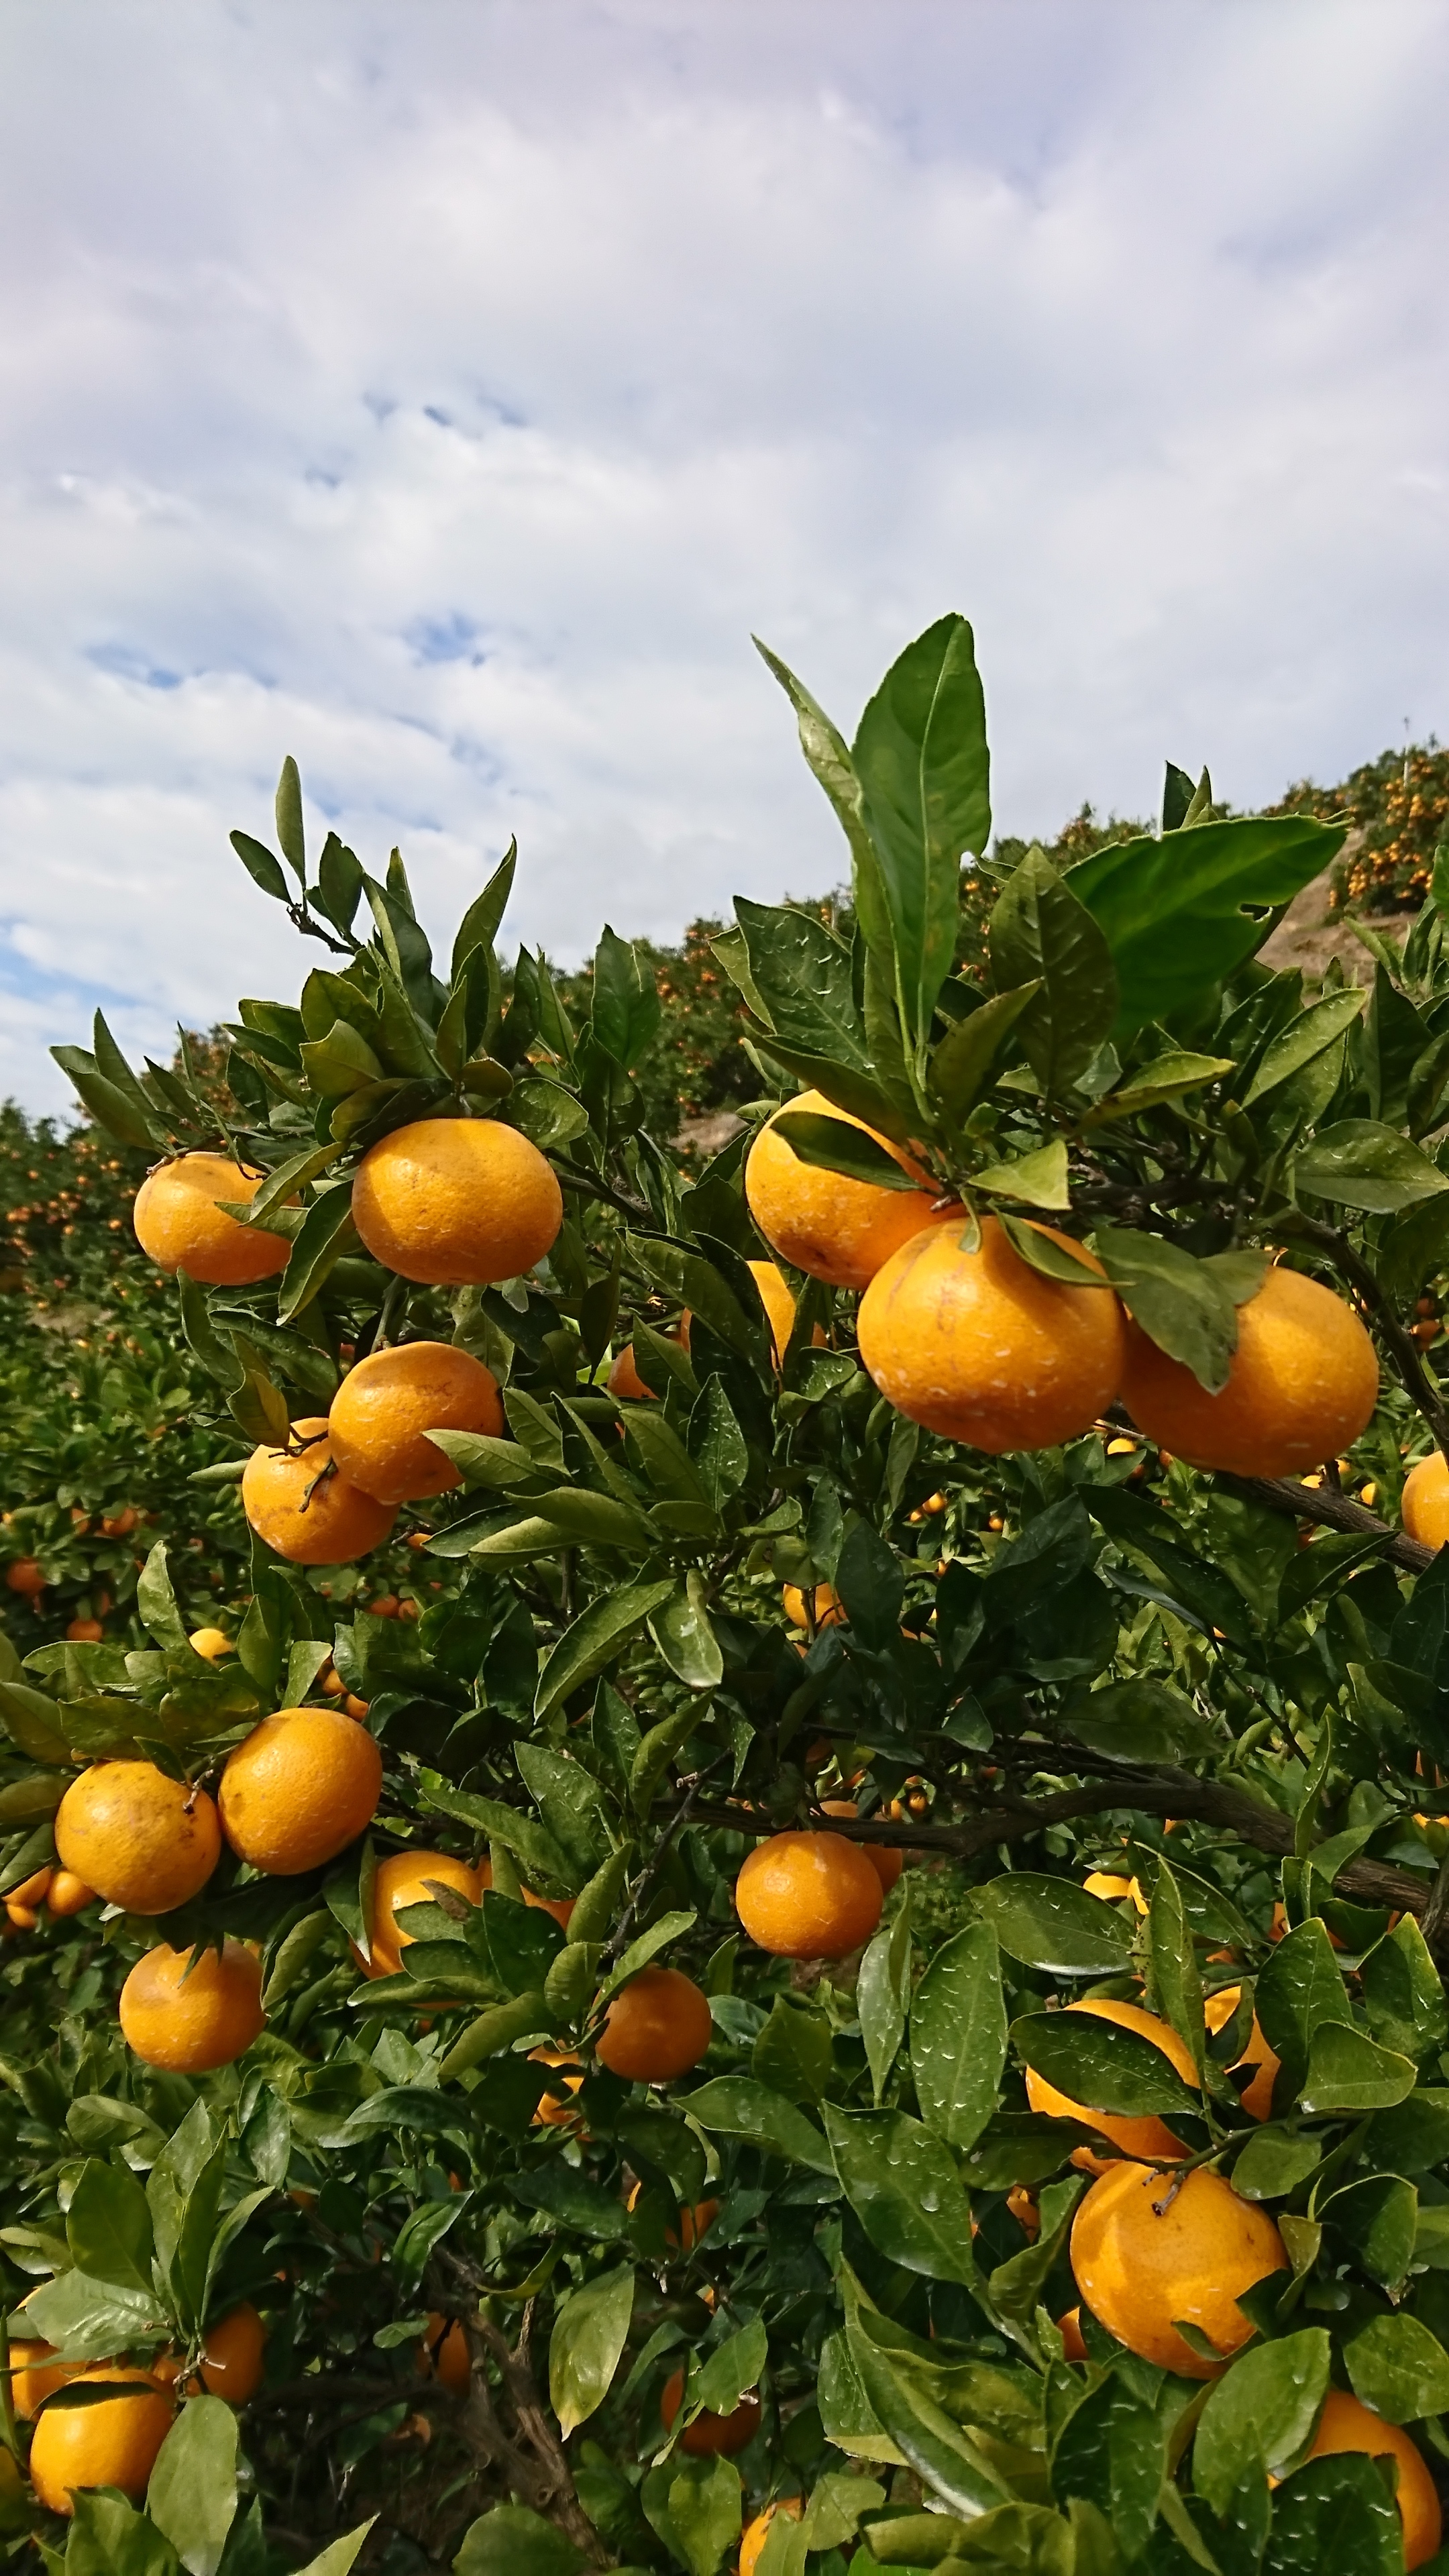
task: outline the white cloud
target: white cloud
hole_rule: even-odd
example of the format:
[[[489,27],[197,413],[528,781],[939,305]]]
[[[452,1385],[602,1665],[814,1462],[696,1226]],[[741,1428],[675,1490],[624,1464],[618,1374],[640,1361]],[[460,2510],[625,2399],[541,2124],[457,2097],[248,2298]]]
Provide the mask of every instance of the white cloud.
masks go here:
[[[400,838],[442,932],[513,830],[524,852],[514,929],[576,957],[600,922],[669,936],[696,910],[830,881],[838,844],[747,635],[763,631],[847,724],[898,645],[947,605],[972,614],[988,682],[1002,827],[1051,827],[1083,797],[1141,811],[1170,752],[1246,802],[1445,722],[1446,390],[1438,273],[1448,191],[1436,138],[1449,28],[1432,5],[1141,0],[790,0],[510,0],[510,5],[191,0],[15,7],[0,32],[0,239],[0,840],[0,1081],[36,1103],[61,1098],[40,1040],[77,1037],[96,997],[134,1044],[294,982],[302,956],[225,848],[229,824],[262,829],[281,752],[297,753],[314,807],[374,861]]]

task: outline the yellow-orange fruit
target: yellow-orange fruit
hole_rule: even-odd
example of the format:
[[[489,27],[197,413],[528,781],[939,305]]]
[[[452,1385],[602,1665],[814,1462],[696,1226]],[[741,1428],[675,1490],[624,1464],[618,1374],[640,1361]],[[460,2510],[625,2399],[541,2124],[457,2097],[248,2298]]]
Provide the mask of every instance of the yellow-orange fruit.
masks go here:
[[[117,2487],[136,2504],[143,2498],[154,2464],[173,2420],[172,2405],[146,2370],[102,2363],[75,2373],[75,2384],[115,2384],[116,2397],[77,2407],[48,2405],[41,2414],[31,2444],[29,2474],[38,2500],[50,2510],[69,2517],[73,2512],[73,2490],[100,2486]]]
[[[1111,2140],[1126,2155],[1133,2157],[1174,2158],[1188,2151],[1158,2116],[1109,2114],[1070,2099],[1028,2067],[1025,2088],[1032,2109],[1053,2117],[1076,2119]],[[1094,2015],[1134,2031],[1160,2049],[1186,2083],[1196,2087],[1198,2079],[1189,2050],[1171,2026],[1139,2006],[1112,1998],[1091,1998],[1068,2006],[1068,2011]],[[1100,2174],[1117,2168],[1087,2146],[1075,2149],[1070,2160],[1082,2170]]]
[[[8,1891],[7,1902],[25,1907],[39,1905],[47,1894],[53,1873],[50,1867],[46,1866],[33,1873],[17,1886]]]
[[[638,1373],[632,1339],[618,1351],[610,1367],[606,1381],[607,1391],[619,1399],[632,1401],[655,1400],[662,1390],[648,1387]],[[687,1354],[690,1348],[691,1312],[687,1309],[683,1312],[677,1331],[661,1337],[666,1340],[677,1343]]]
[[[438,1285],[488,1284],[526,1273],[550,1250],[562,1223],[563,1203],[557,1178],[541,1152],[516,1130],[493,1120],[428,1118],[383,1136],[365,1155],[353,1183],[351,1213],[366,1250],[384,1266],[411,1280]]]
[[[102,1623],[95,1618],[78,1616],[67,1623],[66,1640],[72,1643],[98,1643],[103,1641],[105,1633]]]
[[[410,1906],[432,1901],[430,1882],[439,1883],[457,1891],[473,1904],[478,1904],[481,1893],[479,1873],[458,1857],[440,1852],[411,1850],[389,1856],[379,1864],[374,1880],[369,1935],[370,1959],[365,1973],[374,1978],[399,1973],[402,1952],[413,1936],[398,1926],[396,1915]]]
[[[97,1892],[71,1870],[62,1868],[52,1874],[46,1900],[48,1912],[56,1919],[74,1915],[96,1900]]]
[[[119,1998],[120,2027],[130,2047],[146,2062],[169,2071],[200,2073],[234,2062],[259,2035],[266,2022],[261,2005],[261,1962],[253,1950],[228,1938],[221,1954],[207,1948],[192,1964],[193,1952],[162,1945],[145,1954],[128,1973]]]
[[[226,1760],[219,1791],[221,1822],[230,1846],[243,1859],[270,1875],[299,1875],[331,1859],[362,1832],[376,1810],[381,1791],[382,1759],[376,1740],[358,1722],[332,1706],[284,1709],[264,1719]]]
[[[1243,2201],[1217,2173],[1201,2168],[1172,2176],[1129,2162],[1116,2165],[1094,2182],[1077,2210],[1071,2233],[1071,2261],[1078,2286],[1097,2319],[1131,2351],[1179,2375],[1200,2379],[1216,2376],[1222,2365],[1199,2356],[1176,2330],[1175,2320],[1193,2324],[1225,2362],[1256,2331],[1236,2303],[1240,2295],[1275,2270],[1290,2268],[1276,2225],[1259,2206]]]
[[[1102,1871],[1095,1871],[1088,1874],[1083,1883],[1084,1891],[1105,1901],[1121,1901],[1130,1897],[1138,1913],[1145,1916],[1149,1908],[1137,1877]]]
[[[996,1218],[982,1219],[978,1251],[963,1250],[961,1221],[919,1234],[897,1251],[868,1287],[857,1316],[860,1357],[875,1384],[899,1412],[942,1434],[992,1454],[1046,1448],[1084,1433],[1117,1395],[1124,1359],[1123,1313],[1111,1289],[1065,1285],[1042,1275],[1017,1254]],[[1097,1269],[1091,1254],[1052,1227],[1033,1228]]]
[[[507,1430],[498,1385],[491,1371],[462,1349],[446,1343],[421,1342],[375,1352],[348,1373],[334,1398],[328,1419],[331,1449],[340,1474],[377,1501],[392,1505],[458,1488],[462,1480],[458,1470],[426,1435],[432,1430],[476,1432],[498,1437]]]
[[[7,1899],[4,1905],[5,1916],[14,1931],[29,1932],[37,1928],[38,1916],[34,1909]]]
[[[390,1534],[397,1507],[379,1502],[334,1469],[327,1421],[315,1416],[293,1423],[292,1431],[305,1445],[295,1451],[262,1444],[249,1458],[241,1482],[243,1508],[250,1526],[274,1551],[290,1561],[308,1566],[349,1563],[371,1551]]]
[[[627,2080],[654,2083],[668,2081],[693,2067],[709,2048],[713,2027],[708,1999],[694,1982],[677,1969],[648,1965],[611,2000],[596,2051],[605,2068]]]
[[[219,1627],[205,1626],[190,1634],[189,1641],[193,1650],[209,1662],[213,1662],[234,1651],[233,1641]]]
[[[428,2311],[426,2336],[418,2348],[418,2369],[423,2376],[435,2376],[443,2387],[458,2395],[466,2394],[471,2382],[471,2356],[467,2333],[459,2320],[447,2320],[440,2312]]]
[[[760,2425],[761,2407],[757,2393],[751,2392],[742,2397],[737,2407],[725,2416],[705,2410],[680,2436],[679,2449],[692,2456],[731,2455],[745,2448]],[[680,2369],[667,2382],[661,2395],[661,2416],[667,2431],[672,2428],[683,2398],[684,2374]]]
[[[199,1892],[211,1875],[220,1856],[221,1840],[215,1807],[205,1790],[171,1779],[149,1762],[121,1760],[93,1763],[70,1785],[54,1819],[56,1848],[62,1865],[108,1902],[140,1915],[163,1915]]]
[[[734,1897],[741,1923],[752,1940],[772,1954],[793,1957],[841,1957],[867,1942],[879,1922],[883,1899],[881,1880],[860,1847],[831,1832],[790,1831],[771,1836],[748,1855],[736,1879]]]
[[[1401,1505],[1402,1524],[1406,1534],[1420,1544],[1436,1550],[1449,1540],[1449,1467],[1442,1452],[1436,1449],[1412,1468],[1404,1484]]]
[[[49,2396],[78,2375],[83,2365],[55,2361],[53,2346],[41,2340],[13,2339],[9,2343],[12,2395],[15,2414],[22,2420],[31,2421]]]
[[[1056,2322],[1063,2339],[1063,2357],[1067,2362],[1079,2363],[1087,2361],[1089,2357],[1081,2329],[1080,2307],[1067,2310]]]
[[[1271,2116],[1273,2086],[1281,2062],[1265,2039],[1254,2013],[1248,2043],[1236,2068],[1253,2068],[1252,2079],[1240,2096],[1243,2106],[1255,2120],[1264,2121]],[[1204,2018],[1209,2031],[1217,2033],[1233,2015],[1240,1999],[1240,1987],[1229,1985],[1204,1998]]]
[[[8,1588],[18,1594],[34,1598],[46,1589],[46,1577],[38,1560],[32,1557],[25,1557],[14,1560],[7,1569],[5,1578]]]
[[[796,1300],[777,1264],[769,1261],[750,1260],[746,1265],[755,1281],[766,1315],[770,1331],[773,1357],[777,1368],[781,1365],[793,1330],[796,1312]],[[811,1332],[812,1347],[826,1347],[828,1337],[818,1323]]]
[[[200,2358],[199,2374],[188,2381],[187,2394],[198,2394],[202,2388],[238,2407],[247,2403],[261,2383],[264,2367],[265,2330],[260,2315],[250,2302],[242,2302],[206,2330]],[[163,2353],[151,2366],[153,2376],[162,2387],[173,2386],[180,2375],[181,2359],[176,2353]]]
[[[584,2082],[584,2069],[570,2052],[554,2050],[542,2045],[529,2053],[531,2061],[561,2072],[569,2094],[577,2093]],[[572,2102],[547,2091],[542,2096],[533,2116],[537,2124],[566,2126],[571,2124],[577,2116]]]
[[[191,1152],[156,1169],[141,1185],[133,1206],[133,1227],[143,1251],[165,1271],[180,1271],[201,1283],[232,1286],[257,1282],[286,1268],[291,1246],[284,1236],[251,1228],[224,1212],[222,1203],[250,1204],[262,1185],[261,1177],[250,1175],[224,1156]]]
[[[1390,2456],[1398,2465],[1397,2500],[1403,2527],[1404,2565],[1411,2572],[1436,2555],[1442,2541],[1442,2513],[1435,2483],[1422,2455],[1408,2433],[1379,2417],[1348,2392],[1330,2388],[1308,2456],[1310,2460],[1351,2452],[1362,2452],[1376,2458]]]
[[[889,1893],[898,1881],[904,1867],[904,1854],[899,1848],[873,1843],[857,1846],[877,1874],[884,1894]],[[855,1818],[859,1811],[855,1800],[822,1800],[822,1813],[845,1818]]]
[[[1140,1430],[1195,1467],[1272,1478],[1301,1473],[1351,1445],[1370,1421],[1380,1383],[1373,1342],[1348,1302],[1317,1282],[1281,1266],[1269,1269],[1259,1293],[1237,1310],[1238,1342],[1223,1392],[1210,1396],[1186,1367],[1168,1357],[1134,1324],[1130,1325],[1119,1393]]]
[[[830,1626],[847,1624],[847,1612],[829,1582],[821,1582],[815,1587],[813,1597],[813,1616],[816,1629]],[[804,1592],[800,1587],[786,1584],[782,1587],[783,1606],[789,1622],[802,1629],[808,1628],[809,1622]]]
[[[836,1107],[812,1090],[782,1104],[762,1128],[749,1153],[745,1171],[746,1198],[757,1226],[774,1251],[796,1268],[841,1288],[864,1289],[890,1257],[920,1230],[959,1216],[959,1209],[935,1210],[937,1191],[928,1173],[901,1147],[880,1136],[874,1138],[903,1170],[923,1183],[918,1192],[899,1191],[856,1180],[803,1162],[776,1128],[777,1119],[791,1113],[822,1114],[874,1136],[863,1121]]]
[[[803,2512],[803,2503],[799,2496],[773,2501],[746,2526],[741,2538],[738,2567],[740,2576],[753,2576],[775,2515],[782,2515],[789,2519],[799,2520]]]

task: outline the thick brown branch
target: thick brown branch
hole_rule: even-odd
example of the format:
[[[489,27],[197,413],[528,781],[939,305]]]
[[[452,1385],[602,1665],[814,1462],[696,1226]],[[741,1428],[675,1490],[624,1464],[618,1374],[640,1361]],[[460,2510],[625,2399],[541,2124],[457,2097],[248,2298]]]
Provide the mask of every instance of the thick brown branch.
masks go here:
[[[1382,1552],[1389,1560],[1416,1574],[1424,1571],[1433,1561],[1434,1551],[1398,1532],[1362,1504],[1326,1485],[1312,1488],[1292,1479],[1239,1478],[1223,1474],[1214,1480],[1222,1488],[1259,1502],[1275,1511],[1347,1533],[1386,1537],[1388,1544]]]

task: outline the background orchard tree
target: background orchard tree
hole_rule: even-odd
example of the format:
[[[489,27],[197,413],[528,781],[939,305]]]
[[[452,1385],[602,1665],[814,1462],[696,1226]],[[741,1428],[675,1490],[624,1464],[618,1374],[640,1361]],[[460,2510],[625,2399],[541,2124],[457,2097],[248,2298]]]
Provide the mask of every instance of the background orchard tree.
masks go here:
[[[946,618],[901,656],[847,744],[777,663],[850,850],[849,909],[742,904],[715,952],[740,992],[759,1091],[736,1142],[692,1174],[645,1127],[640,1082],[661,1012],[648,960],[606,931],[575,1019],[539,957],[497,966],[511,853],[436,968],[399,857],[373,878],[333,834],[309,860],[296,769],[283,768],[275,851],[238,833],[239,855],[321,955],[295,1003],[242,1002],[224,1063],[132,1072],[104,1029],[61,1060],[145,1183],[137,1226],[175,1281],[197,1510],[250,1537],[244,1615],[198,1645],[180,1547],[131,1550],[143,1648],[79,1635],[10,1659],[0,1889],[34,1925],[14,1945],[3,2065],[14,2402],[5,2515],[66,2563],[208,2576],[326,2561],[568,2576],[588,2563],[781,2576],[946,2564],[1083,2576],[1424,2566],[1436,2555],[1449,2383],[1449,2110],[1438,1769],[1446,1767],[1443,1407],[1415,1324],[1448,1255],[1449,985],[1436,896],[1367,993],[1254,962],[1284,904],[1334,857],[1344,829],[1301,814],[1237,819],[1171,769],[1159,835],[991,861],[986,735],[969,627]],[[996,867],[984,973],[961,927]]]

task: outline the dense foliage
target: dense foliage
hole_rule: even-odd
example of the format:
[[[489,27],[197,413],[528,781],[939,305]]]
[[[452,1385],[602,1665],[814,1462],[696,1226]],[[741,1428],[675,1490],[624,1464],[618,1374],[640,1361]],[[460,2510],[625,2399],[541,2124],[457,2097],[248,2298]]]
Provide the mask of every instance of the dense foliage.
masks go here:
[[[48,1864],[58,1801],[87,1761],[127,1755],[206,1781],[267,1712],[345,1689],[383,1748],[385,1788],[370,1831],[316,1870],[271,1875],[224,1856],[199,1894],[160,1918],[108,1908],[18,1931],[9,1949],[0,2118],[12,2335],[44,2338],[65,2365],[198,2359],[217,2323],[250,2301],[267,2326],[265,2381],[238,2418],[220,2392],[185,2399],[141,2503],[102,2490],[64,2528],[13,2474],[0,2493],[14,2539],[77,2576],[251,2576],[301,2563],[557,2576],[602,2563],[715,2576],[772,2501],[758,2576],[949,2565],[1063,2576],[1397,2575],[1404,2559],[1391,2478],[1363,2450],[1309,2457],[1330,2387],[1449,2464],[1449,2012],[1437,1960],[1449,1931],[1449,1824],[1424,1814],[1449,1755],[1445,1560],[1397,1529],[1403,1473],[1447,1431],[1420,1303],[1449,1263],[1449,869],[1369,993],[1261,969],[1255,951],[1343,834],[1310,816],[1225,817],[1171,772],[1162,827],[1058,854],[998,848],[983,944],[975,858],[991,848],[986,738],[969,627],[947,618],[906,650],[847,745],[777,665],[852,854],[851,908],[745,905],[690,973],[732,976],[752,1074],[742,1134],[688,1172],[645,1118],[661,1019],[658,959],[606,934],[573,1003],[526,950],[506,986],[495,959],[512,858],[473,904],[440,977],[399,860],[373,879],[333,835],[309,868],[295,770],[283,771],[276,855],[236,835],[251,874],[334,951],[291,1001],[240,1004],[222,1093],[186,1065],[134,1076],[99,1022],[92,1052],[60,1051],[97,1123],[69,1145],[20,1129],[34,1326],[8,1388],[9,1561],[39,1560],[40,1609],[16,1594],[1,1685],[0,1895]],[[828,1110],[784,1115],[802,1175],[910,1186],[881,1141],[910,1147],[969,1259],[989,1225],[1054,1296],[1110,1307],[1206,1389],[1225,1387],[1272,1255],[1368,1322],[1384,1375],[1373,1418],[1309,1476],[1195,1471],[1110,1404],[1055,1443],[990,1456],[893,1408],[860,1364],[855,1295],[793,1271],[794,1325],[774,1349],[757,1288],[746,1148],[800,1083]],[[412,1505],[379,1556],[307,1571],[247,1533],[234,1468],[327,1404],[356,1356],[421,1338],[456,1342],[502,1385],[507,1434],[440,1433],[464,1487]],[[380,1268],[353,1225],[353,1175],[375,1143],[440,1112],[503,1122],[550,1158],[567,1216],[531,1274],[448,1292]],[[1207,2269],[1230,2273],[1246,2232],[1270,2250],[1240,2297],[1236,2350],[1169,2307],[1167,2360],[1143,2351],[1131,2267],[1109,2326],[1078,2277],[1107,2120],[1164,2123],[1163,2213],[1231,2178]],[[248,1221],[291,1239],[286,1269],[239,1290],[140,1276],[82,1174],[120,1184],[185,1149],[232,1150],[267,1177]],[[742,1935],[732,1890],[745,1856],[774,1831],[825,1824],[848,1844],[910,1857],[861,1956],[772,1955]],[[163,2073],[127,2049],[115,2021],[121,1980],[155,1942],[262,1944],[266,2030],[231,2066]],[[666,1959],[710,1997],[709,2051],[675,2080],[629,2082],[595,2054],[614,1999]],[[412,1849],[490,1865],[480,1902],[446,1885],[404,1911],[405,1959],[377,1974],[377,1869]],[[1175,2054],[1118,2019],[1059,2008],[1083,2000],[1150,2007]],[[210,1662],[188,1632],[219,1619],[237,1652]],[[652,1396],[608,1391],[625,1341]]]

